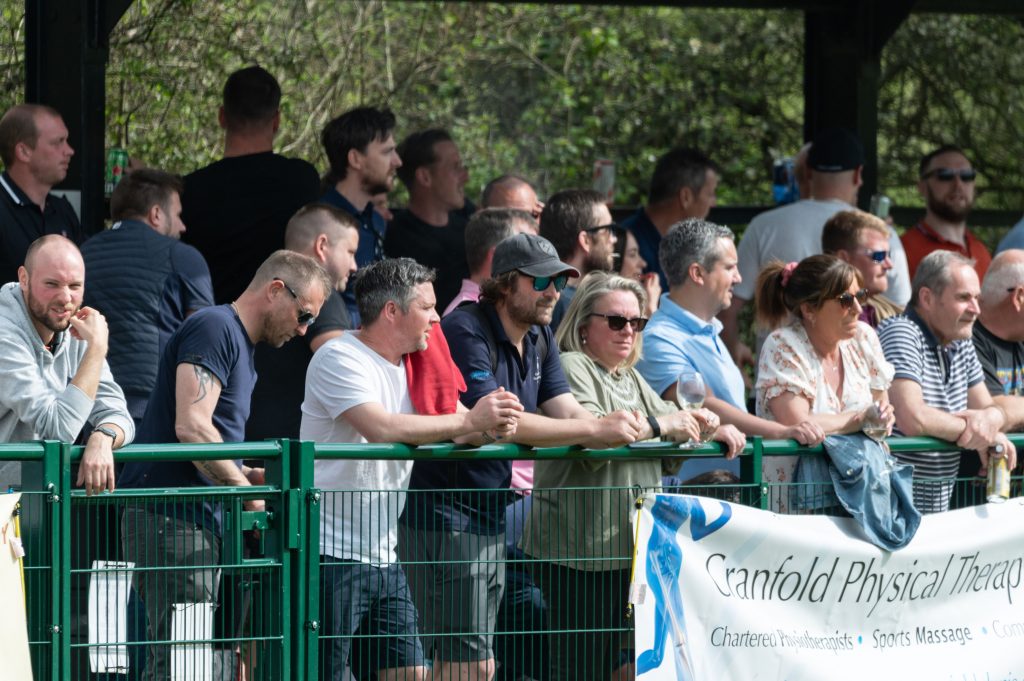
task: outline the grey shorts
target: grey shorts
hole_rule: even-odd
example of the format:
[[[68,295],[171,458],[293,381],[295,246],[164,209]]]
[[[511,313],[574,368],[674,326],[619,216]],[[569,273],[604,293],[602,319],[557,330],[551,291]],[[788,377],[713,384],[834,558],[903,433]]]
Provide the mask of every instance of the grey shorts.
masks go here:
[[[493,658],[493,632],[504,587],[506,550],[504,533],[496,535],[483,535],[457,531],[429,531],[412,528],[400,523],[398,550],[420,618],[421,631],[430,636],[425,647],[433,644],[433,658],[451,662],[481,661]]]

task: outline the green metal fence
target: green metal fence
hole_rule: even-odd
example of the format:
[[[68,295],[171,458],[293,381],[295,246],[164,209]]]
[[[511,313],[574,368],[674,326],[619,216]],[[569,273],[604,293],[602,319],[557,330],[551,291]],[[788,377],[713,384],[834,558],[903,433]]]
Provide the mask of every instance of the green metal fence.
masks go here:
[[[81,448],[57,442],[0,445],[0,460],[23,462],[21,528],[26,547],[25,572],[30,648],[36,679],[237,679],[243,665],[246,679],[376,678],[376,672],[422,652],[430,668],[435,658],[502,679],[616,678],[629,669],[632,633],[626,607],[632,544],[627,524],[638,489],[621,487],[536,489],[528,496],[504,490],[427,490],[363,489],[358,481],[319,490],[315,464],[345,461],[567,460],[598,467],[602,462],[682,454],[673,447],[592,451],[568,447],[535,450],[495,444],[473,450],[445,443],[415,448],[402,445],[322,445],[284,440],[241,444],[132,446],[118,452],[117,461],[255,459],[266,463],[266,484],[260,487],[123,490],[89,497],[72,485],[72,465],[81,457]],[[366,581],[379,577],[352,569],[353,555],[369,555],[376,568],[411,585],[414,600],[378,612],[386,630],[398,632],[411,616],[418,632],[410,638],[339,626],[338,605],[379,587]],[[739,482],[669,489],[718,497],[767,509],[790,485],[766,484],[761,475],[763,456],[820,456],[823,449],[752,438],[743,454]],[[470,508],[499,510],[509,535],[532,534],[544,538],[533,553],[475,523],[445,537],[421,521],[393,524],[399,508],[414,509],[426,503],[435,517]],[[890,439],[893,451],[955,450],[954,445],[927,438]],[[956,497],[962,506],[982,502],[976,480],[958,481]],[[399,556],[371,552],[376,543],[390,544],[399,538]],[[716,443],[682,455],[712,458],[720,454]],[[264,499],[265,511],[247,511],[247,500]],[[167,623],[146,636],[146,617]],[[201,528],[212,525],[217,541],[204,540]],[[494,654],[492,668],[473,660]],[[339,536],[355,540],[342,551]],[[340,669],[342,651],[352,668]],[[1011,439],[1024,446],[1023,435]]]

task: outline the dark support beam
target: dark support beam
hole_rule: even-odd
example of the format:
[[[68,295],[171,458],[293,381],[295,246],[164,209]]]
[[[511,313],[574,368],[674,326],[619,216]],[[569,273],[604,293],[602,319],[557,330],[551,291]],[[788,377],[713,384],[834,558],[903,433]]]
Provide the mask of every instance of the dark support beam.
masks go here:
[[[844,126],[856,131],[864,145],[866,160],[859,204],[864,208],[877,187],[877,147],[878,117],[877,106],[881,77],[881,53],[886,43],[910,13],[915,0],[861,0],[844,5],[841,10],[823,11],[809,11],[805,13],[805,48],[804,71],[805,106],[804,129],[805,139],[811,139],[816,131],[829,126]]]
[[[62,112],[75,153],[66,179],[59,188],[81,192],[81,221],[87,232],[99,231],[105,216],[103,181],[105,158],[105,73],[108,56],[108,39],[110,31],[130,5],[132,0],[26,0],[26,84],[25,101],[50,105]]]

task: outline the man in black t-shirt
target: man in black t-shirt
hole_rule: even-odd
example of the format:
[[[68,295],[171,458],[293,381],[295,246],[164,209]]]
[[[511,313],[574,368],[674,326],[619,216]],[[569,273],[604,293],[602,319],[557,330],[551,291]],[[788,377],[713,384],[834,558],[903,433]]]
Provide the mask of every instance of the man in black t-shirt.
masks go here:
[[[464,188],[469,178],[457,146],[446,131],[437,128],[410,134],[397,148],[403,162],[397,174],[409,190],[409,208],[396,212],[384,239],[384,252],[389,257],[408,257],[436,270],[437,278],[434,285],[438,309],[444,310],[459,291],[463,279],[469,275],[466,259],[464,233],[467,219],[460,212],[466,204]]]
[[[285,225],[300,207],[316,199],[319,192],[319,179],[316,169],[305,161],[273,154],[273,141],[279,129],[281,89],[273,76],[259,66],[252,66],[232,73],[224,87],[223,105],[219,112],[219,124],[225,131],[224,158],[185,177],[182,218],[188,229],[181,239],[195,246],[207,260],[211,273],[216,304],[225,304],[237,298],[245,288],[258,268],[270,254],[283,246]]]
[[[68,142],[68,131],[58,111],[46,106],[31,104],[20,104],[9,109],[0,120],[0,154],[5,170],[0,177],[0,282],[18,281],[18,267],[23,265],[30,244],[46,234],[60,234],[81,246],[85,236],[76,213],[67,199],[50,194],[51,189],[65,179],[73,150]]]
[[[1017,431],[1024,427],[1024,250],[1012,249],[1000,253],[992,260],[983,282],[980,299],[980,313],[973,327],[973,343],[984,373],[985,383],[994,401],[1007,415],[1006,431]]]
[[[302,207],[288,223],[285,236],[285,249],[306,255],[317,261],[328,274],[334,289],[325,301],[316,320],[303,336],[294,338],[278,349],[265,344],[255,347],[255,364],[258,378],[252,394],[250,414],[246,426],[246,441],[256,441],[271,438],[298,438],[301,424],[301,405],[304,397],[306,372],[311,358],[320,346],[352,326],[342,294],[350,277],[356,270],[356,254],[359,243],[359,222],[349,213],[326,203],[315,203]]]

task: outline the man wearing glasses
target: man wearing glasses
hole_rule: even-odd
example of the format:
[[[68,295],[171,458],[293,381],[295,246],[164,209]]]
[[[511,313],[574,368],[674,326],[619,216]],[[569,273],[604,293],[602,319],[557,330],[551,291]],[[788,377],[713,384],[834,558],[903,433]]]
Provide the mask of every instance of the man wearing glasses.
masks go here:
[[[306,333],[333,287],[325,271],[312,258],[289,251],[276,251],[258,269],[248,287],[233,303],[202,308],[187,319],[170,338],[160,359],[156,384],[135,441],[143,443],[207,443],[244,441],[251,394],[256,378],[253,349],[259,342],[279,347],[293,337]],[[148,570],[136,571],[134,585],[147,607],[147,641],[169,640],[174,603],[217,603],[218,571],[210,567],[220,563],[221,510],[219,505],[188,501],[182,503],[138,504],[125,508],[121,534],[126,558],[141,568],[177,567],[173,572]],[[210,461],[148,461],[127,463],[118,482],[123,488],[229,486],[247,486],[263,482],[263,472],[230,460]],[[164,679],[170,675],[169,645],[149,644],[144,679]],[[262,500],[244,501],[245,510],[264,510]]]
[[[569,278],[579,274],[575,268],[560,260],[552,243],[534,234],[518,234],[499,243],[494,252],[491,277],[483,282],[481,303],[457,308],[441,322],[452,356],[468,386],[460,401],[468,408],[500,386],[516,395],[524,408],[512,441],[533,446],[581,445],[591,448],[617,447],[635,441],[647,424],[646,418],[620,410],[598,419],[575,400],[562,370],[549,322],[555,305]],[[409,488],[423,490],[409,503],[399,525],[399,553],[406,565],[423,632],[434,636],[435,678],[490,679],[495,671],[493,631],[505,583],[505,514],[512,474],[511,461],[479,460],[460,462],[416,462]]]
[[[974,203],[976,172],[962,150],[952,145],[943,145],[923,157],[920,163],[918,189],[926,202],[926,213],[922,220],[906,231],[902,238],[912,278],[922,258],[935,250],[950,250],[972,260],[979,279],[983,279],[991,260],[991,255],[985,246],[967,227],[966,222]]]
[[[821,237],[823,253],[832,255],[853,265],[862,275],[865,288],[870,298],[863,303],[860,320],[874,328],[885,319],[902,312],[903,308],[884,296],[889,286],[889,275],[893,267],[892,254],[889,248],[889,228],[883,220],[871,214],[857,210],[839,211],[826,222]]]
[[[611,215],[602,195],[594,190],[566,190],[557,193],[551,197],[541,213],[540,235],[553,245],[559,257],[578,272],[561,293],[555,306],[550,323],[552,330],[556,331],[574,296],[578,279],[593,270],[612,271],[615,267],[614,261],[617,225],[613,223]]]

